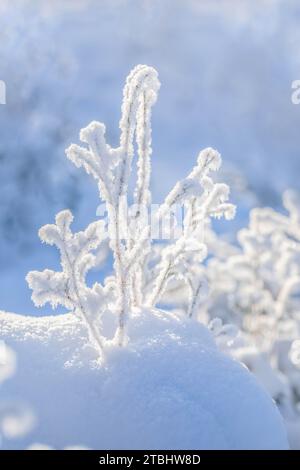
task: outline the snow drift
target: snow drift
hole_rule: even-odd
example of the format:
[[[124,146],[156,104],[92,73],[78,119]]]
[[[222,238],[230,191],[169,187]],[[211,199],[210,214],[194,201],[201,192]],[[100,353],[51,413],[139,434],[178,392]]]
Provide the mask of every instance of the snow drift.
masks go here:
[[[72,314],[50,317],[36,318],[1,312],[0,319],[1,338],[16,351],[18,360],[17,375],[4,383],[1,397],[20,398],[33,407],[37,419],[37,426],[25,437],[12,440],[4,439],[3,448],[26,448],[36,441],[59,449],[75,444],[97,449],[286,449],[288,445],[283,423],[275,404],[245,367],[218,351],[212,336],[207,328],[196,321],[158,310],[136,310],[132,314],[128,326],[129,343],[121,348],[115,344],[107,345],[104,358],[100,364],[96,350],[89,344],[87,326]]]

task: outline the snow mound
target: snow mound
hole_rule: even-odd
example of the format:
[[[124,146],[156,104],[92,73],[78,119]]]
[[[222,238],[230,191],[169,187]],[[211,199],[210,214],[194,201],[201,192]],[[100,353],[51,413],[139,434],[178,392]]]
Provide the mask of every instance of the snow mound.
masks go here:
[[[169,313],[154,310],[134,312],[129,324],[129,345],[121,348],[110,345],[107,349],[104,362],[100,364],[94,351],[88,344],[86,327],[71,314],[49,317],[35,318],[0,312],[0,339],[4,340],[16,351],[18,360],[17,374],[3,385],[0,395],[20,399],[33,406],[39,423],[26,438],[4,441],[4,448],[25,448],[36,442],[56,448],[80,445],[97,449],[286,449],[288,445],[283,423],[274,403],[246,368],[218,351],[211,335],[207,328],[195,321],[188,321]]]

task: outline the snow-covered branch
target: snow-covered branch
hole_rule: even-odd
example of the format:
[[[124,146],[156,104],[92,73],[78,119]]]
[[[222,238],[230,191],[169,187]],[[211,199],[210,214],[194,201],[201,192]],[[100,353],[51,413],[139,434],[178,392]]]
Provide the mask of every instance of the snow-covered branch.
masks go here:
[[[207,148],[199,153],[197,164],[185,179],[177,183],[167,196],[157,216],[161,218],[179,204],[184,205],[185,213],[183,235],[172,245],[168,246],[162,251],[161,260],[156,274],[153,288],[148,300],[150,305],[155,306],[164,292],[169,281],[173,277],[180,277],[185,280],[191,289],[192,293],[188,310],[188,315],[192,317],[197,308],[203,285],[207,283],[203,280],[195,279],[189,266],[188,258],[192,255],[195,261],[200,263],[206,258],[206,246],[199,241],[204,241],[205,235],[205,225],[210,217],[219,217],[223,216],[228,219],[234,217],[236,207],[227,202],[229,195],[228,185],[216,183],[208,176],[210,172],[218,170],[221,164],[221,156],[215,149]]]
[[[42,306],[49,302],[53,308],[60,304],[73,312],[87,324],[91,340],[98,349],[102,349],[101,326],[101,315],[105,302],[105,290],[99,283],[95,283],[92,288],[88,287],[85,280],[87,272],[95,265],[95,255],[91,252],[99,246],[104,238],[104,229],[102,220],[92,223],[83,231],[73,234],[70,228],[73,218],[70,211],[66,210],[57,214],[55,224],[46,225],[40,229],[39,234],[42,241],[50,245],[55,245],[60,252],[62,272],[57,272],[47,269],[41,272],[37,271],[29,272],[26,279],[30,287],[33,291],[32,298],[36,306]]]

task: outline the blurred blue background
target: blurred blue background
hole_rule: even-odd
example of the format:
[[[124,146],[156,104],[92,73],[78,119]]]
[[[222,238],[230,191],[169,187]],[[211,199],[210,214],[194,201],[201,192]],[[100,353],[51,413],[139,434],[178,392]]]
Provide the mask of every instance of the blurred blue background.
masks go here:
[[[95,119],[106,123],[108,139],[112,145],[117,145],[119,136],[118,125],[124,80],[134,64],[143,63],[157,67],[162,85],[158,101],[153,112],[153,200],[158,203],[176,181],[189,171],[200,149],[207,146],[215,147],[221,152],[224,162],[221,178],[232,186],[232,199],[239,206],[236,220],[222,225],[220,229],[233,233],[247,223],[249,208],[259,205],[280,206],[281,192],[288,187],[299,189],[300,163],[300,107],[291,103],[291,83],[300,77],[300,2],[295,0],[52,0],[0,0],[0,79],[5,81],[7,89],[7,104],[0,107],[0,309],[27,314],[36,313],[24,277],[30,269],[57,268],[57,254],[54,248],[42,246],[36,234],[40,225],[52,222],[57,211],[64,208],[71,208],[76,216],[75,228],[81,228],[94,218],[98,200],[97,190],[93,182],[65,159],[64,150],[71,142],[77,142],[79,129]],[[50,309],[45,307],[40,313],[49,313]]]

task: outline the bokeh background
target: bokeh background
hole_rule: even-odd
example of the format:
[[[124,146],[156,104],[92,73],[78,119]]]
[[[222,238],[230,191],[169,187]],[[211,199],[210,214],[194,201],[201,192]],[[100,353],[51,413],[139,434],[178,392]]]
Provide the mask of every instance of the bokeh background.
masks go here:
[[[77,142],[79,129],[95,119],[106,123],[108,139],[112,145],[117,145],[119,136],[118,125],[123,84],[126,76],[134,64],[145,63],[158,69],[162,85],[159,98],[153,113],[153,200],[158,203],[176,181],[191,168],[199,150],[206,146],[216,147],[222,154],[224,162],[222,178],[232,186],[232,198],[238,207],[236,221],[220,225],[218,230],[228,232],[233,238],[237,229],[247,223],[250,207],[266,205],[280,208],[281,192],[287,188],[299,189],[300,165],[300,107],[291,103],[292,81],[300,78],[300,3],[296,0],[50,0],[0,0],[0,79],[7,83],[7,105],[0,105],[0,309],[26,314],[37,314],[24,278],[28,270],[58,267],[57,253],[54,248],[42,246],[36,234],[40,225],[52,222],[57,211],[69,207],[76,215],[76,228],[81,228],[95,216],[98,199],[96,187],[83,171],[78,170],[65,158],[64,149],[72,142]],[[39,314],[49,313],[49,308],[44,308]]]

